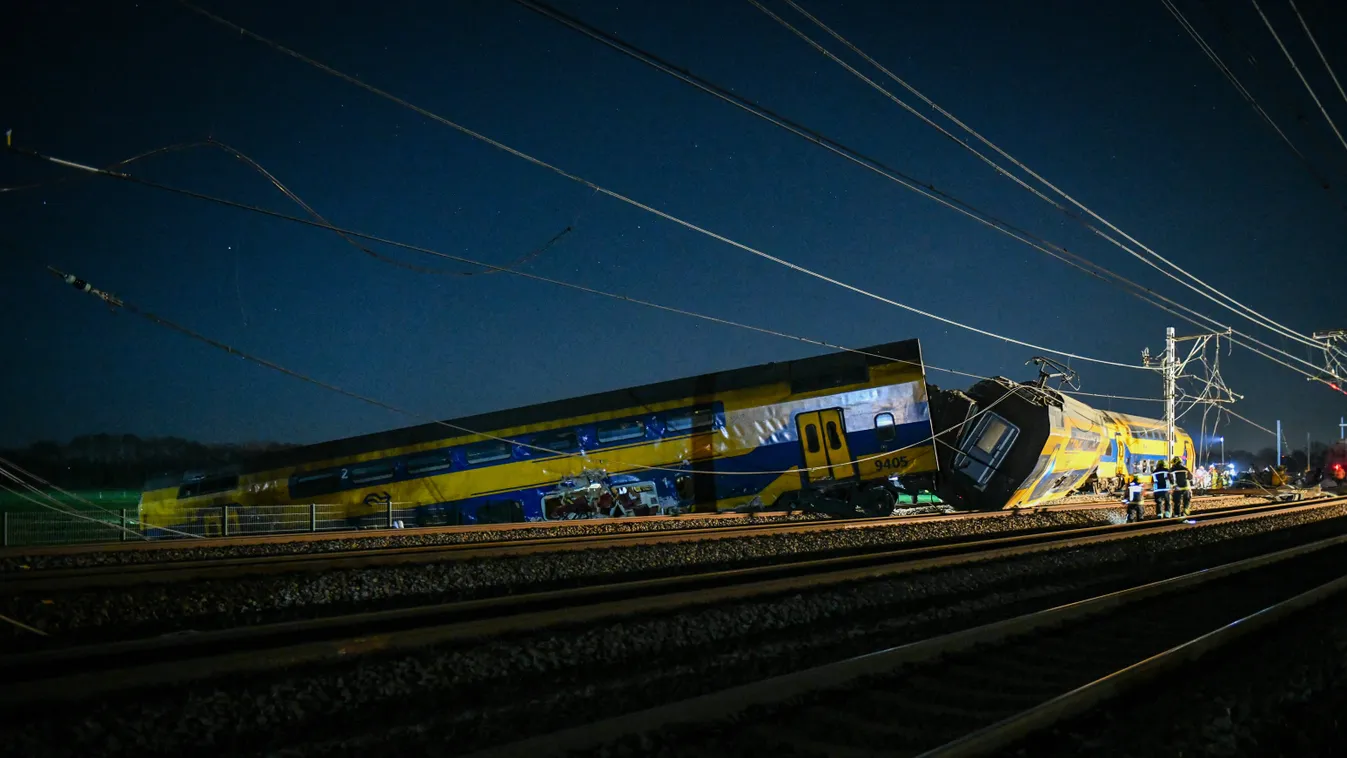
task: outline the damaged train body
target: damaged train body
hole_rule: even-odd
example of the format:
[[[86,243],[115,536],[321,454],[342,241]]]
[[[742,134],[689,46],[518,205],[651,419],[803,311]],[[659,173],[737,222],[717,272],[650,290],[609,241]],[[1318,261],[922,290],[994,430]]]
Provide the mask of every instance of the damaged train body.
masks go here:
[[[937,465],[921,351],[917,339],[852,351],[738,369],[278,451],[237,470],[197,475],[145,490],[139,516],[147,531],[174,529],[213,533],[221,512],[244,527],[288,507],[337,509],[350,525],[387,523],[379,518],[393,504],[415,525],[487,524],[613,516],[638,516],[767,507],[803,508],[852,515],[886,515],[903,488],[932,488]]]

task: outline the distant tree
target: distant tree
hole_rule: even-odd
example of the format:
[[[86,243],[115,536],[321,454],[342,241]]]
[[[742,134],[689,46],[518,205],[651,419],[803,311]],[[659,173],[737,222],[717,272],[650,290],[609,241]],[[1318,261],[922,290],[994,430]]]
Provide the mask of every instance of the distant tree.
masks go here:
[[[78,489],[140,489],[151,477],[164,477],[168,480],[180,480],[184,471],[204,471],[240,465],[260,453],[291,446],[279,443],[207,444],[176,437],[142,439],[135,435],[80,435],[65,444],[42,440],[22,449],[3,451],[3,456],[41,477],[64,487]]]

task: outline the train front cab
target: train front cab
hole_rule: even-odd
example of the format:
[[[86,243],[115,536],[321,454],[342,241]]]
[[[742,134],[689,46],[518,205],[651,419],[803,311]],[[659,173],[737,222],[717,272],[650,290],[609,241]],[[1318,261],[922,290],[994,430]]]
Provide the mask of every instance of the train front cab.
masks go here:
[[[941,499],[961,509],[986,510],[1040,505],[1065,496],[1092,475],[1107,441],[1101,420],[1094,410],[1055,391],[999,377],[974,384],[962,401],[941,403],[941,415],[935,419],[937,428],[950,428],[966,418],[941,483]]]

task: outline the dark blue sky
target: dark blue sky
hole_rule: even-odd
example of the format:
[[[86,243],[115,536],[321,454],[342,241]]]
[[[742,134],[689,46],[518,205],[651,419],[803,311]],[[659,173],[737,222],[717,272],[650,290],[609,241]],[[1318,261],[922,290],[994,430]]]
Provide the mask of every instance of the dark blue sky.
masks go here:
[[[819,352],[809,346],[499,275],[464,278],[421,275],[372,260],[329,233],[96,177],[0,197],[4,250],[0,311],[7,337],[0,446],[102,431],[228,440],[319,441],[413,422],[256,367],[78,296],[44,273],[50,263],[195,329],[334,383],[431,416],[448,417]],[[507,263],[571,225],[574,230],[528,269],[651,300],[855,347],[920,336],[931,365],[1026,378],[1031,350],[960,331],[822,283],[605,198],[229,32],[171,2],[56,2],[8,11],[1,124],[25,147],[101,166],[154,147],[212,136],[251,155],[336,224],[487,261]],[[1113,360],[1135,361],[1142,346],[1158,352],[1169,315],[509,2],[448,3],[329,3],[319,12],[282,2],[206,5],[253,30],[543,159],[747,244],[912,305],[1041,345]],[[806,6],[953,112],[1139,239],[1228,293],[1301,332],[1347,325],[1342,298],[1347,192],[1321,190],[1157,1],[1054,2],[812,3]],[[556,0],[566,11],[1239,328],[1254,329],[1105,243],[1008,182],[742,2],[608,3]],[[1247,4],[1210,3],[1254,54],[1253,66],[1201,1],[1181,0],[1180,5],[1293,138],[1337,184],[1347,178],[1346,154]],[[1347,399],[1238,348],[1224,363],[1226,381],[1248,397],[1236,410],[1268,426],[1280,416],[1292,445],[1335,436]],[[260,176],[222,152],[199,150],[151,158],[129,169],[147,177],[297,214]],[[1264,4],[1335,119],[1347,127],[1347,113],[1286,4]],[[1347,74],[1346,13],[1326,2],[1300,4],[1340,76]],[[1078,362],[1084,391],[1159,396],[1157,376]],[[56,168],[2,155],[0,186],[64,176]],[[1273,438],[1235,421],[1228,443],[1258,448]],[[1159,404],[1111,402],[1114,409],[1159,416]],[[427,265],[462,268],[392,249],[388,254]],[[1257,336],[1306,358],[1311,354],[1260,331]],[[931,372],[940,386],[966,386],[969,380]]]

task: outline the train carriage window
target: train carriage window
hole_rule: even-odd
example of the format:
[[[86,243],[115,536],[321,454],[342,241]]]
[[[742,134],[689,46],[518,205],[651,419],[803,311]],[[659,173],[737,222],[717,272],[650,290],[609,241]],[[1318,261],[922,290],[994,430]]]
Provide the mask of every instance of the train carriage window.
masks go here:
[[[463,447],[463,452],[468,464],[475,465],[501,461],[511,458],[512,446],[509,442],[498,440],[490,440]]]
[[[223,476],[203,477],[194,481],[185,483],[180,487],[178,495],[179,499],[203,496],[236,489],[238,485],[238,475],[227,475]]]
[[[290,493],[292,498],[302,498],[312,495],[329,493],[340,489],[339,471],[329,469],[297,474],[290,480]]]
[[[895,420],[893,414],[887,412],[876,415],[874,421],[876,432],[876,436],[879,442],[883,443],[892,441],[896,437]]]
[[[645,423],[639,420],[624,420],[604,423],[597,426],[597,439],[600,444],[607,444],[644,438],[645,434]]]
[[[406,469],[409,475],[422,475],[446,470],[452,467],[450,456],[447,452],[435,452],[406,459]]]
[[[998,417],[989,418],[984,430],[978,438],[975,446],[984,453],[992,453],[996,445],[1007,428],[1007,424]]]
[[[360,485],[392,479],[394,475],[394,465],[390,462],[378,462],[358,465],[343,469],[343,480],[348,481],[352,484]]]
[[[681,411],[668,414],[665,419],[666,433],[683,433],[709,430],[714,428],[715,414],[712,409],[705,408],[691,411]]]
[[[547,455],[548,450],[564,453],[572,452],[580,449],[576,432],[568,430],[566,431],[553,431],[540,433],[534,437],[530,444],[537,448],[543,448],[543,450],[534,449],[528,452],[535,454]]]
[[[984,489],[1011,449],[1018,436],[1019,428],[997,414],[987,411],[961,442],[953,467],[974,480],[979,487]]]
[[[807,451],[812,454],[820,451],[820,442],[817,430],[817,426],[811,423],[805,425]]]
[[[835,450],[842,450],[842,443],[838,426],[833,420],[826,423],[826,431],[830,449]]]

